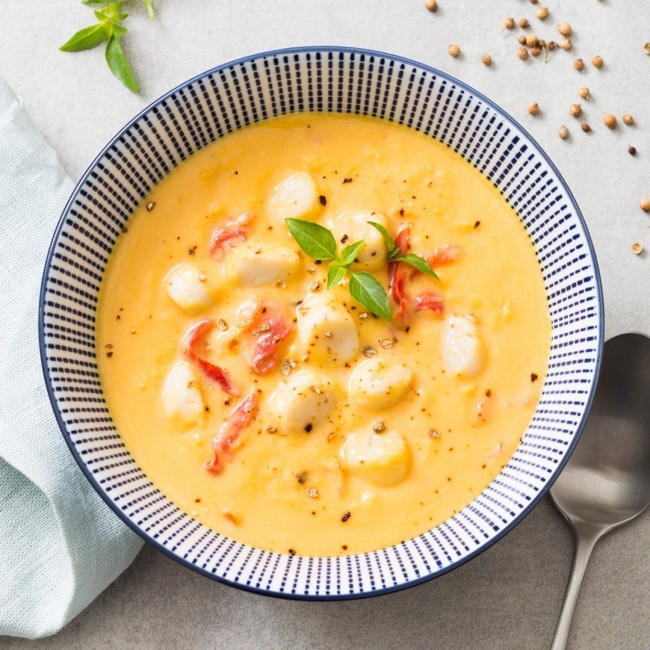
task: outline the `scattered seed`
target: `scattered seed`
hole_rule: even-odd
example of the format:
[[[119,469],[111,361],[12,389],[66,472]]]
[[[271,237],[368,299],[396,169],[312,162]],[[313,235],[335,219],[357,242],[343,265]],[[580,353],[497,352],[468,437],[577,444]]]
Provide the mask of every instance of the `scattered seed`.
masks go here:
[[[266,427],[266,431],[271,434],[273,434],[277,432],[277,427],[274,425],[269,425]]]
[[[322,206],[326,206],[327,202],[327,200],[325,195],[319,195],[319,202]]]
[[[601,56],[597,55],[592,58],[592,66],[593,64],[596,68],[600,68],[603,66],[604,62]]]
[[[635,156],[637,152],[636,148],[634,146],[630,145],[628,147],[628,153],[633,156]]]
[[[529,55],[528,51],[523,47],[519,47],[517,53],[518,57],[523,60],[527,59]]]
[[[427,435],[433,439],[436,439],[440,437],[440,433],[436,430],[434,429],[430,429],[427,431]]]
[[[367,319],[369,315],[369,312],[363,312],[359,314],[359,319]]]
[[[285,359],[282,364],[281,367],[281,374],[286,377],[287,376],[291,373],[292,368],[290,364],[288,359]]]
[[[584,67],[584,61],[580,58],[579,58],[574,61],[573,65],[576,70],[581,71]]]
[[[362,353],[367,357],[372,357],[376,355],[376,351],[374,347],[368,345],[363,348]]]
[[[380,341],[380,344],[382,348],[386,349],[390,349],[392,348],[394,343],[396,343],[396,339],[394,338],[388,338]]]
[[[515,24],[513,17],[509,17],[505,19],[503,24],[505,28],[510,30],[514,28]]]
[[[132,328],[131,330],[130,328],[130,333],[132,334],[136,334],[136,330]]]
[[[558,133],[559,137],[564,140],[568,137],[569,133],[568,128],[567,130],[566,126],[562,125],[559,130]]]
[[[425,6],[428,10],[432,12],[436,12],[438,8],[437,0],[425,0]]]
[[[585,99],[589,99],[590,95],[590,93],[589,88],[585,87],[582,87],[578,92],[581,98]]]
[[[254,330],[253,329],[253,333],[256,337],[257,336],[270,330],[270,324],[268,323],[262,323],[261,325]]]
[[[313,498],[318,498],[319,494],[317,488],[313,487],[311,487],[306,490],[308,497]]]
[[[460,49],[458,45],[452,44],[451,44],[448,49],[448,53],[453,57],[458,57],[460,54]]]
[[[617,126],[617,120],[615,116],[611,114],[605,114],[604,119],[603,121],[608,128],[613,129]]]
[[[650,55],[650,42],[647,42],[643,47],[644,51],[647,55]]]
[[[307,478],[307,471],[296,473],[295,476],[299,484],[303,484],[306,482]]]
[[[548,42],[548,50],[553,50],[557,47],[557,43],[554,41],[552,40]]]
[[[640,208],[645,212],[650,212],[650,199],[646,196],[640,203]]]
[[[226,331],[228,328],[227,322],[223,319],[218,319],[217,324],[218,329],[222,331]]]
[[[525,35],[521,35],[518,37],[518,41],[521,45],[525,45],[526,43],[526,37]]]
[[[319,387],[315,385],[311,385],[310,388],[310,390],[316,394],[321,394],[322,392],[322,391]]]
[[[345,522],[349,520],[351,516],[351,514],[348,510],[348,512],[344,513],[342,517],[341,516],[341,521],[345,523]]]
[[[151,201],[146,204],[146,210],[150,212],[151,211],[155,208],[155,202]]]
[[[624,114],[622,118],[623,122],[627,125],[631,125],[634,124],[634,119],[632,115],[628,114]]]
[[[535,47],[531,47],[530,52],[531,55],[535,57],[539,56],[541,53],[541,48],[534,46]]]
[[[535,34],[529,34],[526,38],[526,44],[530,47],[535,47],[537,46],[539,41]]]
[[[317,281],[315,281],[310,284],[310,291],[314,292],[318,292],[321,288],[321,283]]]
[[[582,112],[581,105],[575,103],[570,105],[569,110],[570,115],[574,117],[578,117]]]
[[[525,29],[529,27],[529,21],[525,18],[521,18],[518,23],[521,28]]]
[[[572,33],[572,29],[569,23],[564,22],[557,25],[557,27],[558,31],[561,35],[566,37],[571,35]]]
[[[538,47],[542,48],[543,49],[547,47],[547,44],[545,40],[541,39],[539,39],[538,43]]]
[[[202,274],[199,274],[198,278],[200,282],[205,282],[207,281],[207,277],[205,274],[201,273]]]
[[[373,423],[372,428],[375,433],[380,433],[384,431],[386,429],[385,424],[383,420],[380,420]]]
[[[545,20],[548,16],[549,12],[547,7],[541,7],[537,9],[536,14],[537,18],[541,20]]]
[[[582,130],[587,133],[591,131],[591,128],[589,124],[587,123],[583,123],[581,126]]]
[[[492,61],[491,57],[489,54],[485,53],[482,57],[481,60],[484,65],[489,66],[491,65]]]
[[[572,47],[572,41],[566,38],[560,42],[560,47],[563,49],[567,51],[571,49]]]
[[[644,248],[642,243],[640,242],[636,242],[632,244],[632,250],[634,254],[639,255],[643,252]]]
[[[539,112],[539,107],[538,103],[534,102],[533,102],[529,104],[527,109],[529,114],[533,115],[537,115]]]

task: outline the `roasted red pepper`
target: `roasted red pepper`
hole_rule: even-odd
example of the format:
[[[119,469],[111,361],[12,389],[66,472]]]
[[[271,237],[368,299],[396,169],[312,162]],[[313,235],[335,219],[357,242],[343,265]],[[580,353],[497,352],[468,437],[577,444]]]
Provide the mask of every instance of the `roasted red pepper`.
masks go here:
[[[219,226],[214,229],[209,249],[210,254],[217,258],[223,257],[226,251],[226,247],[233,247],[236,243],[246,241],[250,230],[248,226],[253,218],[249,214],[244,214],[233,221],[222,226]]]
[[[268,306],[261,306],[256,310],[249,328],[255,341],[251,356],[251,360],[254,371],[259,374],[265,374],[276,368],[278,361],[278,345],[288,337],[292,331],[292,322],[280,312]]]
[[[222,471],[225,458],[229,453],[231,446],[239,436],[244,429],[250,425],[257,415],[258,409],[258,401],[257,394],[254,390],[245,398],[240,403],[232,412],[229,416],[221,425],[213,441],[214,451],[214,456],[210,461],[206,462],[205,467],[210,473],[217,474]]]

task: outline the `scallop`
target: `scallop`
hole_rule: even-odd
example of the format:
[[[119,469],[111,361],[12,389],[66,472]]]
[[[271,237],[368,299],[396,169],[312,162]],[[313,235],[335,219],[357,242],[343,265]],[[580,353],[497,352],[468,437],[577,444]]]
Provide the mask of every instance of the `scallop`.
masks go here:
[[[308,296],[297,308],[298,318],[298,336],[304,350],[316,362],[328,365],[342,365],[354,357],[358,350],[358,332],[356,323],[348,311],[335,297],[330,291]]]
[[[466,378],[474,377],[483,369],[486,359],[485,347],[474,319],[468,316],[452,314],[445,319],[443,330],[441,350],[443,365],[446,372]]]
[[[205,410],[205,406],[197,376],[190,364],[184,361],[179,361],[170,371],[165,380],[162,392],[162,400],[165,416],[172,422],[187,428],[197,425],[202,421]]]
[[[295,251],[285,247],[275,246],[266,246],[245,245],[233,250],[227,261],[227,271],[229,279],[241,285],[254,286],[284,282],[288,280],[296,274],[300,267],[300,257]]]
[[[355,270],[375,271],[385,265],[387,253],[386,246],[382,236],[378,230],[366,222],[371,221],[375,222],[387,228],[387,217],[380,212],[363,212],[361,213],[343,213],[327,224],[334,234],[336,239],[340,244],[340,248],[363,239],[365,241],[365,245],[358,255],[351,268]]]
[[[164,285],[168,294],[177,306],[189,314],[196,314],[210,307],[213,302],[212,292],[206,277],[197,266],[189,263],[181,263],[170,270],[164,280]]]
[[[406,394],[413,379],[413,371],[406,365],[392,358],[374,357],[359,363],[350,377],[348,387],[350,399],[361,406],[373,410],[379,410],[391,406],[401,400]]]
[[[305,171],[299,171],[291,174],[272,188],[267,198],[266,207],[269,217],[279,223],[288,218],[295,218],[304,219],[310,216],[317,208],[319,204],[319,196],[316,184],[311,174]]]
[[[280,434],[289,434],[303,432],[309,432],[326,420],[334,407],[336,399],[332,383],[313,371],[301,371],[292,376],[287,382],[280,385],[269,399],[271,422],[277,427]]]
[[[389,429],[380,434],[364,428],[349,434],[341,449],[341,456],[342,464],[350,473],[381,487],[391,486],[401,482],[408,476],[411,468],[411,458],[408,446],[402,435],[395,430]]]

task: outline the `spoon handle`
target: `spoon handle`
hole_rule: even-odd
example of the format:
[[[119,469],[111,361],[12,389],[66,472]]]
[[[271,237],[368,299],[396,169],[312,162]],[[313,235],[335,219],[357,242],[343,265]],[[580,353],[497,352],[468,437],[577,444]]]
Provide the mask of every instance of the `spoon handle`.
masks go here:
[[[587,565],[593,549],[600,535],[594,532],[583,533],[576,531],[575,538],[575,547],[570,576],[555,634],[551,650],[564,650],[569,633],[575,607]]]

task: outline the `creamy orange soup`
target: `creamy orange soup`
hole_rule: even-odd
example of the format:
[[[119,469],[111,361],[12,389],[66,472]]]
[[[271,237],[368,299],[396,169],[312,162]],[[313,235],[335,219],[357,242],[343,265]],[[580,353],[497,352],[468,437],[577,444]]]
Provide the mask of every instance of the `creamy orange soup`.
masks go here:
[[[516,214],[486,178],[444,144],[404,127],[371,118],[301,113],[272,120],[230,134],[193,155],[165,178],[135,212],[112,254],[101,291],[97,329],[97,353],[106,400],[124,444],[153,483],[186,513],[218,532],[261,549],[315,556],[350,554],[382,548],[420,534],[460,511],[490,483],[511,457],[536,407],[547,366],[551,330],[543,281],[532,244]],[[340,250],[362,238],[365,242],[349,271],[370,273],[385,287],[393,314],[390,323],[351,297],[348,276],[331,289],[326,289],[328,261],[317,262],[302,251],[287,228],[286,218],[315,222],[332,230]],[[387,263],[387,244],[369,221],[380,223],[404,248],[428,261],[439,280],[402,263]]]

